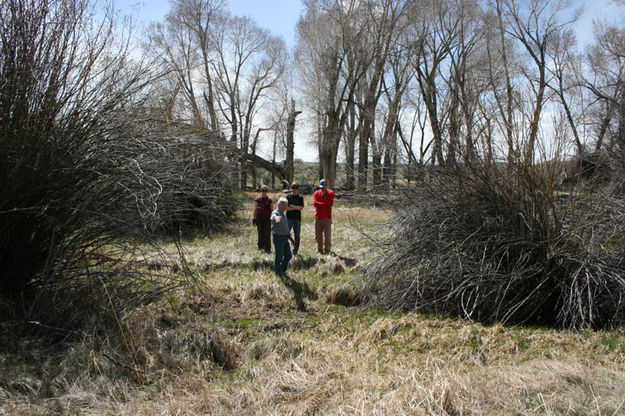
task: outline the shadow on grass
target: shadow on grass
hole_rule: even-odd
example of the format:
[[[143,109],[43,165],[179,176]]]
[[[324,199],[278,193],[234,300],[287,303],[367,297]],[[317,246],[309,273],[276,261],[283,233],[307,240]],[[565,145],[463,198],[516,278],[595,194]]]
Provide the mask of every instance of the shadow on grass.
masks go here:
[[[334,258],[338,260],[348,267],[353,267],[358,263],[356,259],[342,256],[333,252],[329,254],[323,254],[315,256],[307,255],[309,256],[298,256],[293,258],[288,266],[295,270],[302,269],[309,269],[313,267],[319,263],[326,263],[329,259]]]
[[[278,277],[280,280],[293,294],[298,310],[305,311],[306,307],[304,301],[304,297],[312,300],[318,300],[318,294],[310,288],[307,283],[301,283],[297,281],[286,275]]]
[[[337,254],[332,254],[336,257],[346,265],[346,266],[351,267],[355,266],[357,263],[356,259],[341,256]]]

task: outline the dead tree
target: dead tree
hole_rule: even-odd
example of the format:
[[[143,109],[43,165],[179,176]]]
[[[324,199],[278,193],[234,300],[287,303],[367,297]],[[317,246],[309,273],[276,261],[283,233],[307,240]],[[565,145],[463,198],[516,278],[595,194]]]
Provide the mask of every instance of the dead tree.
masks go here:
[[[286,141],[286,145],[285,174],[285,178],[289,184],[293,182],[294,178],[294,134],[296,118],[302,111],[295,111],[295,102],[293,99],[291,102],[291,107],[288,118],[287,125]]]

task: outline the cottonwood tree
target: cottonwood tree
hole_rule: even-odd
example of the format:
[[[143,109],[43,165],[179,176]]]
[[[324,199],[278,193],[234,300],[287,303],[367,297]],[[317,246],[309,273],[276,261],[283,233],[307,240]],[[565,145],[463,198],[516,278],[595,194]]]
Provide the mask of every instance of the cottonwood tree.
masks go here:
[[[283,40],[262,29],[250,17],[233,17],[224,9],[226,4],[223,0],[194,0],[190,2],[177,0],[172,3],[172,9],[165,18],[165,22],[152,24],[149,29],[150,51],[161,60],[165,74],[173,74],[174,85],[170,89],[179,90],[183,108],[188,109],[191,124],[199,131],[210,130],[224,136],[228,135],[233,155],[240,163],[240,183],[242,188],[247,185],[249,162],[279,172],[277,165],[256,156],[256,146],[251,146],[252,132],[256,118],[267,93],[282,75],[286,64],[286,50]]]
[[[605,151],[609,153],[617,154],[621,160],[625,146],[625,27],[600,23],[595,28],[595,41],[589,45],[586,56],[588,70],[585,76],[585,85],[597,102],[592,106],[597,109],[594,114],[598,114],[596,125],[595,152]]]
[[[495,13],[490,10],[485,17],[485,22],[491,22],[492,26],[488,23],[486,26],[488,31],[487,38],[488,77],[490,84],[489,90],[499,113],[499,117],[494,117],[489,104],[484,104],[482,114],[487,121],[488,126],[492,121],[500,128],[506,141],[509,166],[513,162],[516,151],[515,124],[515,111],[519,105],[515,97],[519,94],[515,94],[513,82],[517,75],[514,43],[506,37],[504,17],[504,4],[502,0],[494,0],[490,9],[495,9]],[[488,135],[485,140],[488,151],[488,159],[492,161],[493,149],[492,137]],[[488,131],[493,131],[489,127]]]
[[[396,47],[398,38],[403,28],[400,22],[405,24],[406,20],[401,20],[407,7],[405,1],[386,0],[381,2],[377,1],[371,1],[359,2],[361,20],[357,23],[365,27],[365,33],[357,39],[362,45],[357,49],[353,49],[359,54],[355,57],[366,70],[365,74],[358,79],[360,92],[357,102],[359,113],[358,127],[359,147],[358,180],[358,191],[363,192],[367,190],[368,174],[368,152],[369,146],[373,146],[374,187],[380,186],[381,178],[382,143],[376,143],[375,136],[375,130],[376,108],[382,95],[382,86],[386,71],[390,54]]]
[[[185,107],[190,114],[185,115],[197,129],[206,129],[206,123],[195,68],[201,65],[200,55],[196,46],[196,37],[193,31],[181,21],[178,15],[170,13],[165,17],[165,23],[152,23],[149,28],[149,49],[151,53],[162,64],[164,74],[173,74],[174,89],[180,88],[184,99]]]
[[[345,127],[345,139],[344,143],[345,157],[345,177],[344,186],[346,190],[353,191],[355,188],[356,180],[355,182],[356,141],[359,134],[359,129],[360,125],[357,120],[357,110],[356,106],[352,104],[347,107],[347,119]]]
[[[529,87],[526,91],[530,94],[523,98],[523,104],[531,103],[531,114],[527,114],[527,137],[523,142],[525,160],[533,161],[540,128],[543,109],[547,102],[546,91],[549,80],[548,68],[552,63],[552,58],[549,54],[550,45],[555,42],[562,31],[572,25],[579,16],[579,12],[565,18],[564,13],[568,2],[561,0],[535,0],[529,3],[518,0],[506,0],[501,7],[504,34],[517,42],[521,51],[525,53],[530,63],[529,67],[524,68],[525,80]]]
[[[216,88],[220,112],[229,125],[231,141],[238,144],[245,160],[250,150],[250,138],[255,119],[267,93],[283,75],[287,63],[286,47],[282,39],[261,28],[250,17],[223,17],[213,38],[213,45],[216,59],[210,62],[216,75]],[[241,167],[241,188],[246,187],[248,166],[244,161]]]
[[[201,94],[209,117],[211,130],[218,132],[220,128],[216,108],[213,74],[210,63],[213,58],[212,41],[212,33],[216,30],[215,21],[221,21],[221,17],[227,4],[225,0],[176,0],[170,3],[171,10],[166,19],[177,34],[182,33],[187,33],[191,36],[184,38],[190,41],[190,45],[198,55],[198,62],[202,80],[206,87]],[[191,75],[193,71],[180,72],[180,70],[176,70],[182,84],[192,84]],[[191,104],[197,106],[195,96],[190,100]],[[160,42],[165,43],[163,39],[159,39]],[[190,53],[190,49],[184,48]],[[173,68],[179,68],[175,64]]]
[[[411,54],[407,54],[402,45],[398,42],[389,56],[388,63],[390,70],[390,74],[384,77],[382,84],[386,106],[386,110],[384,116],[384,127],[381,138],[385,149],[384,156],[384,162],[382,178],[383,186],[385,190],[389,190],[389,182],[391,178],[395,181],[397,177],[396,167],[399,154],[398,142],[402,134],[402,114],[404,98],[406,92],[414,76],[411,60],[412,58]],[[410,146],[409,155],[413,152]]]
[[[438,104],[442,97],[441,84],[441,67],[449,52],[448,44],[452,42],[451,38],[455,37],[457,28],[452,26],[452,32],[447,32],[448,27],[444,23],[449,10],[447,2],[432,2],[422,9],[412,10],[416,23],[413,27],[413,50],[417,58],[415,62],[416,79],[428,116],[428,120],[432,135],[433,146],[431,164],[444,164],[443,145],[443,121],[446,116],[443,112],[444,106]]]
[[[485,47],[485,33],[481,26],[483,12],[478,1],[456,1],[448,4],[449,11],[443,21],[443,25],[448,33],[455,33],[454,36],[448,36],[444,39],[448,53],[448,75],[442,74],[449,93],[448,103],[447,146],[446,164],[454,164],[459,159],[472,157],[476,151],[475,141],[476,113],[481,92],[486,86],[479,79],[478,75],[482,56],[479,52]]]
[[[294,163],[295,131],[297,117],[303,112],[297,109],[293,93],[292,78],[286,73],[279,81],[269,97],[268,104],[263,107],[264,111],[264,122],[267,127],[257,129],[257,137],[261,132],[266,131],[271,135],[273,140],[272,159],[275,164],[278,157],[284,155],[284,175],[280,177],[284,184],[290,185],[295,179]],[[257,138],[254,139],[253,147],[256,147]],[[275,183],[275,175],[272,175],[272,183]]]
[[[428,155],[433,141],[426,135],[427,119],[427,114],[422,103],[420,94],[408,88],[405,95],[406,101],[404,105],[405,113],[401,123],[398,127],[398,137],[407,156],[408,160],[408,180],[414,167],[420,167],[428,163]],[[416,141],[418,141],[418,151],[415,151]],[[404,124],[410,127],[405,128]]]
[[[336,177],[336,167],[338,150],[344,136],[347,167],[346,187],[351,190],[354,186],[354,176],[355,148],[358,141],[358,190],[366,189],[370,146],[379,144],[375,141],[375,130],[376,108],[382,95],[382,80],[385,74],[389,54],[400,32],[397,26],[408,2],[391,0],[381,2],[365,1],[312,0],[305,2],[306,10],[298,25],[299,42],[298,47],[298,61],[310,90],[310,94],[316,96],[314,111],[321,122],[318,146],[322,173],[333,187]],[[381,153],[376,151],[375,156],[381,160]],[[375,149],[384,149],[382,145]],[[381,166],[378,162],[378,174]]]
[[[577,154],[583,158],[586,152],[586,147],[579,128],[583,124],[584,98],[582,70],[582,56],[575,49],[576,40],[572,30],[568,29],[554,34],[554,38],[550,45],[548,52],[552,59],[552,64],[548,68],[551,80],[547,85],[556,96],[568,125],[568,129],[573,137],[573,141]]]
[[[343,133],[349,114],[348,107],[353,104],[353,99],[358,80],[364,73],[363,61],[355,59],[358,55],[357,49],[365,29],[363,25],[357,25],[355,20],[358,13],[358,1],[343,2],[331,0],[311,0],[305,2],[305,13],[298,23],[298,63],[300,67],[307,65],[317,74],[309,78],[308,87],[318,88],[308,92],[317,97],[313,102],[319,107],[312,109],[318,116],[319,133],[318,144],[321,173],[328,181],[330,187],[334,187],[336,179],[337,156]],[[310,72],[303,72],[303,76],[310,75]]]

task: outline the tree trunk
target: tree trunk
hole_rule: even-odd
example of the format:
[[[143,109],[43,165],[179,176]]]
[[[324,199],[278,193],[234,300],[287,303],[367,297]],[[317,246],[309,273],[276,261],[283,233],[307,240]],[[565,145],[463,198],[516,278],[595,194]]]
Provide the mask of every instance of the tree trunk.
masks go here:
[[[506,133],[506,137],[508,146],[508,156],[509,166],[512,166],[515,153],[513,138],[512,122],[513,118],[513,92],[512,83],[510,77],[507,52],[505,38],[505,32],[503,18],[503,13],[501,0],[496,0],[496,8],[498,20],[500,39],[501,54],[504,72],[506,87],[506,109],[505,113],[502,111]]]
[[[375,191],[379,191],[381,187],[382,175],[382,154],[381,150],[376,148],[372,153],[372,186]]]
[[[272,162],[275,166],[276,161],[277,147],[278,137],[278,133],[274,132],[273,148],[272,157]],[[276,176],[274,172],[271,172],[271,189],[275,189]]]
[[[395,107],[397,106],[394,100],[389,107],[389,112],[388,119],[383,138],[385,145],[382,179],[382,187],[384,191],[388,191],[390,187],[390,180],[395,178],[396,174],[395,169],[395,165],[397,158],[397,126],[400,122],[397,118]]]
[[[539,86],[536,98],[536,102],[530,127],[530,134],[527,151],[527,163],[532,164],[534,161],[536,141],[538,136],[539,126],[542,110],[545,89],[546,85],[545,76],[545,63],[544,58],[542,55],[539,63],[537,62],[539,66]]]
[[[254,139],[251,144],[250,149],[250,153],[252,157],[256,157],[256,152],[259,135],[263,131],[268,129],[259,128],[256,133]],[[252,177],[252,187],[255,191],[256,190],[258,186],[258,181],[256,168],[253,166],[251,167]]]
[[[357,135],[355,106],[351,104],[349,114],[349,120],[347,128],[346,141],[345,147],[346,151],[346,176],[345,189],[352,192],[355,188],[355,176],[354,178],[355,170],[355,144]]]
[[[324,130],[322,140],[322,153],[320,161],[323,172],[322,176],[328,181],[328,185],[330,188],[334,188],[336,177],[336,164],[341,134],[340,133],[340,118],[338,112],[332,111],[328,116],[327,125]]]
[[[294,181],[294,133],[296,118],[302,111],[295,111],[295,101],[292,99],[290,112],[288,117],[286,142],[286,154],[285,167],[286,179],[290,185]]]
[[[369,142],[373,146],[375,142],[374,134],[375,130],[374,126],[375,122],[375,112],[379,97],[381,93],[381,83],[382,73],[384,69],[384,61],[380,56],[376,62],[375,72],[372,79],[367,87],[366,94],[363,105],[360,124],[359,147],[358,182],[358,191],[362,193],[366,192],[368,181],[368,156]],[[381,161],[381,155],[378,155],[378,161]]]
[[[453,165],[456,161],[456,156],[459,145],[460,127],[460,122],[459,107],[460,103],[459,96],[459,86],[457,82],[453,81],[450,93],[452,97],[451,100],[449,114],[449,142],[447,152],[447,157],[446,159],[447,165]]]
[[[357,190],[361,193],[366,193],[368,182],[368,159],[369,139],[371,135],[371,128],[369,122],[368,117],[364,117],[360,124],[359,145],[358,174]]]
[[[323,130],[322,119],[320,115],[316,115],[317,125],[317,135],[318,165],[317,169],[318,173],[318,179],[322,179],[324,174],[323,169],[323,165],[322,161],[324,152],[323,151]]]
[[[241,149],[243,154],[245,158],[241,161],[240,179],[241,181],[240,186],[242,190],[245,190],[247,186],[247,181],[249,166],[246,156],[250,153],[249,150],[249,138],[250,132],[247,126],[242,130],[242,138]]]

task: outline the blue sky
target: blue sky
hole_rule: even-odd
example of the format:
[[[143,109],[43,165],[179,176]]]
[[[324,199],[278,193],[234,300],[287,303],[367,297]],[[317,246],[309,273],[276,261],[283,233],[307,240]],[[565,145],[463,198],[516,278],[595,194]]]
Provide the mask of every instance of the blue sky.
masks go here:
[[[289,46],[294,46],[295,27],[302,8],[300,0],[229,0],[230,10],[234,16],[252,16],[259,25],[283,36]],[[614,20],[620,16],[618,7],[613,4],[611,0],[572,0],[572,6],[584,6],[585,13],[578,25],[580,40],[583,44],[584,38],[591,36],[592,20],[598,18],[605,18],[609,20]],[[130,1],[116,0],[116,7],[123,12],[128,12],[133,9],[137,11],[140,20],[145,24],[154,21],[161,21],[169,9],[169,0],[134,0]]]
[[[301,5],[300,0],[229,0],[230,10],[233,15],[238,16],[252,16],[260,26],[270,30],[274,33],[283,36],[289,47],[293,47],[295,42],[295,26],[300,15],[301,9]],[[139,20],[146,25],[153,21],[162,21],[164,16],[169,10],[169,0],[150,0],[130,1],[116,0],[115,7],[123,13],[127,13],[133,10],[137,11]]]
[[[584,13],[578,22],[577,27],[577,32],[578,42],[583,45],[587,43],[592,37],[592,26],[593,20],[605,20],[614,23],[623,16],[623,7],[619,7],[611,0],[574,0],[571,4],[575,7],[583,6]]]

